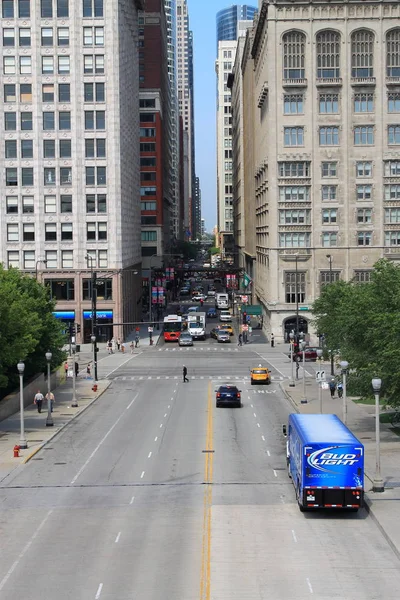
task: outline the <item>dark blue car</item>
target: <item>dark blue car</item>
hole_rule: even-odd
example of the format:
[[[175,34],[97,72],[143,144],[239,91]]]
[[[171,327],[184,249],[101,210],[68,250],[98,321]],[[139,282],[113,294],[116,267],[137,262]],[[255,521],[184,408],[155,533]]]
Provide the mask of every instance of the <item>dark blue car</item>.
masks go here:
[[[216,308],[209,308],[206,315],[209,318],[217,318],[217,312]]]

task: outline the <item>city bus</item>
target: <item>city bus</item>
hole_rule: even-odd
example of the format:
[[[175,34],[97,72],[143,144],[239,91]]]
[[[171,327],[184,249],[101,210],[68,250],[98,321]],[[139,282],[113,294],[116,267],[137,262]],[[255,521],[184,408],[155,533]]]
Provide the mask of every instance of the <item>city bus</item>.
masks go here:
[[[169,342],[178,341],[182,330],[182,317],[177,315],[170,314],[164,318],[164,328],[163,333],[165,342]]]

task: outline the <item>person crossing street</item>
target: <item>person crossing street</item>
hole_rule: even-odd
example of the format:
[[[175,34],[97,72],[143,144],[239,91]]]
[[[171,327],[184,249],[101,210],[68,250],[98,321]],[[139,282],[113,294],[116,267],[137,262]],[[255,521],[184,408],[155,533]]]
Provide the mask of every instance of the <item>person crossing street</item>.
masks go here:
[[[189,382],[189,379],[187,377],[187,369],[185,365],[183,367],[183,383],[188,382]]]

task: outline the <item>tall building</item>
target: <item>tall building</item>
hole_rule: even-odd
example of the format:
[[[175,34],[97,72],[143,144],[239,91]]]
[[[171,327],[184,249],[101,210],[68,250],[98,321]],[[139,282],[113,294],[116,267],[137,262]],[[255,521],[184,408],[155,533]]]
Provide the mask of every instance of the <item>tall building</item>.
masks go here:
[[[237,35],[238,21],[252,21],[256,14],[258,8],[247,5],[232,5],[229,7],[221,10],[216,14],[217,32],[217,52],[218,50],[218,41],[236,40],[238,36]]]
[[[92,273],[97,271],[97,339],[104,340],[111,335],[125,336],[129,328],[109,327],[113,323],[140,321],[141,263],[140,234],[139,129],[138,10],[142,8],[142,0],[86,0],[80,3],[69,0],[15,1],[2,2],[3,44],[1,48],[2,138],[0,161],[3,175],[0,179],[0,259],[6,266],[37,274],[38,278],[50,286],[52,297],[57,299],[57,316],[66,322],[75,321],[81,324],[81,341],[90,341],[91,325]]]
[[[196,175],[195,180],[195,187],[193,196],[194,200],[193,204],[194,208],[194,214],[193,218],[194,226],[194,231],[195,237],[192,239],[200,239],[201,235],[201,194],[200,179]]]
[[[374,264],[381,257],[397,260],[400,256],[400,189],[398,177],[400,173],[400,3],[393,1],[372,0],[368,3],[358,0],[346,3],[337,0],[300,2],[262,0],[254,33],[246,39],[250,50],[244,53],[242,68],[243,115],[254,115],[244,123],[244,137],[253,139],[253,165],[244,176],[254,180],[254,193],[245,197],[256,220],[253,233],[256,260],[255,301],[262,306],[265,330],[274,333],[276,339],[287,339],[291,330],[313,334],[311,309],[323,286],[337,280],[368,281]],[[246,245],[253,241],[246,236]]]

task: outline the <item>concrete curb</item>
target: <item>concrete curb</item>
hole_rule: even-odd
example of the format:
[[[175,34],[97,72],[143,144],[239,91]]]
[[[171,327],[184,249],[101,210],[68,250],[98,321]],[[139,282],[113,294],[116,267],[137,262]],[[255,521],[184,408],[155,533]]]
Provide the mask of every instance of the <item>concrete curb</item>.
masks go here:
[[[26,464],[45,446],[52,440],[62,431],[73,421],[78,417],[84,413],[90,406],[102,396],[104,392],[108,389],[112,382],[111,380],[104,380],[108,382],[107,383],[106,387],[101,391],[85,406],[78,412],[70,417],[69,421],[60,426],[57,430],[53,432],[51,436],[36,448],[23,460],[21,464]]]
[[[398,559],[400,560],[400,551],[392,540],[388,533],[380,523],[379,520],[375,514],[373,508],[373,503],[366,493],[364,497],[365,499],[364,506],[369,516],[370,516],[382,535]]]

